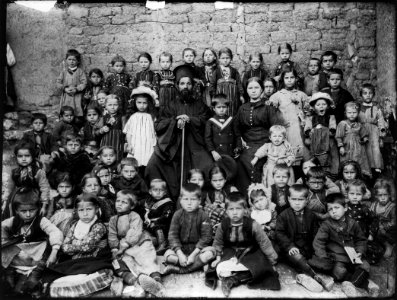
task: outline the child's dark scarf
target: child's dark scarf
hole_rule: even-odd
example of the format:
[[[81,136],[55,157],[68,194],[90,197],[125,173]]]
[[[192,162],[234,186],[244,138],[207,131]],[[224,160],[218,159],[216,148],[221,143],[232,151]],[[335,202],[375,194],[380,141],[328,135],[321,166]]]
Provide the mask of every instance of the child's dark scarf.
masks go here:
[[[244,216],[242,221],[242,225],[238,226],[233,226],[229,217],[224,218],[224,219],[221,223],[221,227],[224,233],[223,239],[225,242],[225,247],[239,247],[246,248],[251,247],[256,244],[255,239],[253,235],[253,221],[251,218]],[[237,231],[237,233],[232,234],[232,230]],[[237,240],[231,240],[232,237],[236,239]],[[240,229],[241,227],[241,233]],[[242,237],[241,235],[242,232]]]
[[[227,196],[230,193],[232,185],[225,185],[220,192],[223,196],[225,200]],[[210,199],[211,203],[214,203],[215,199],[215,195],[216,191],[212,186],[208,191],[207,193],[207,197]]]
[[[38,183],[36,182],[35,177],[38,171],[41,167],[40,163],[37,161],[33,159],[32,163],[29,165],[25,167],[20,166],[15,169],[12,170],[12,179],[17,187],[38,188]]]

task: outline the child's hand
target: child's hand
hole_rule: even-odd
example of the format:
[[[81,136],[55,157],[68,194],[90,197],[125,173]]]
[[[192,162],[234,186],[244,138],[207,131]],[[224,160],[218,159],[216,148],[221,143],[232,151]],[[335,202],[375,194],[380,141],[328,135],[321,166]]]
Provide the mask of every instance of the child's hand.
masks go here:
[[[51,252],[51,253],[48,258],[46,262],[46,265],[47,267],[52,264],[56,262],[57,256],[57,252]]]
[[[243,96],[240,96],[240,99],[241,103],[245,103],[245,100]]]
[[[186,264],[189,265],[193,264],[194,261],[197,255],[195,252],[192,252],[187,259],[187,260]]]
[[[288,254],[292,256],[292,255],[296,255],[300,253],[299,249],[295,247],[294,247],[290,249],[288,253]]]
[[[47,211],[46,207],[44,204],[40,210],[40,214],[39,212],[40,216],[45,216]]]
[[[345,151],[344,147],[341,147],[339,150],[341,156],[344,156],[345,155]]]
[[[185,123],[187,123],[182,119],[178,119],[177,124],[177,128],[179,129],[183,129],[185,127]]]
[[[104,126],[100,129],[105,133],[109,132],[110,128],[109,127],[105,125],[106,126]]]
[[[211,153],[213,157],[214,160],[217,161],[222,159],[222,158],[218,152],[216,151],[211,151]]]
[[[221,259],[220,255],[219,257],[218,255],[215,260],[211,263],[211,267],[214,268],[218,265]]]
[[[252,166],[255,166],[256,162],[257,164],[258,158],[259,157],[254,157],[251,162]]]
[[[368,241],[373,241],[373,236],[370,234],[368,237]]]
[[[119,250],[116,248],[115,248],[111,250],[112,255],[112,259],[117,259],[117,254]]]
[[[183,250],[179,250],[178,252],[177,250],[178,261],[179,259],[179,264],[183,267],[187,266],[187,259],[186,255],[181,251]]]
[[[270,231],[271,230],[270,226],[264,225],[263,225],[265,230]]]

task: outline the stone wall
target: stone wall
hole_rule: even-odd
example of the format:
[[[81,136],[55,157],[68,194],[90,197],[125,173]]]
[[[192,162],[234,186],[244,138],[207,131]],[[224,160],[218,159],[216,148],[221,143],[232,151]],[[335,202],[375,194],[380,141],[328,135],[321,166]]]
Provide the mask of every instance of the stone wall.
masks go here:
[[[200,64],[203,49],[207,47],[219,48],[225,46],[230,47],[235,55],[233,64],[241,72],[246,68],[249,54],[258,51],[263,54],[266,70],[272,70],[278,59],[277,49],[280,42],[289,42],[295,50],[291,60],[298,61],[305,70],[309,56],[319,57],[324,50],[333,50],[338,54],[339,60],[337,66],[344,70],[346,83],[355,96],[361,83],[369,81],[376,84],[377,75],[376,46],[376,3],[311,2],[307,3],[234,3],[234,9],[216,10],[213,3],[167,3],[165,9],[154,11],[147,9],[144,3],[72,4],[66,11],[52,10],[43,19],[43,14],[38,12],[34,13],[15,4],[8,4],[7,31],[10,43],[15,50],[18,63],[12,70],[16,80],[20,107],[41,110],[59,102],[53,90],[67,48],[75,48],[83,53],[83,67],[87,72],[94,67],[98,67],[106,72],[111,59],[116,53],[124,56],[128,63],[128,71],[134,73],[140,70],[136,62],[139,51],[146,51],[152,54],[154,61],[151,69],[158,69],[158,55],[163,51],[170,51],[174,56],[174,67],[181,63],[181,54],[184,47],[192,47],[199,53],[195,63]],[[348,43],[359,58],[358,64],[353,64],[349,58]]]

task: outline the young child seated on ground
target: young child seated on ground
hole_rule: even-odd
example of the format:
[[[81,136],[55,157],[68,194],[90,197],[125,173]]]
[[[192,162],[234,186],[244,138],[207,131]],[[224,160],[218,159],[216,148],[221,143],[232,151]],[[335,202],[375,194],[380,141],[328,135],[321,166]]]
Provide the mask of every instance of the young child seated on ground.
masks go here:
[[[174,202],[167,196],[167,191],[166,182],[161,179],[153,179],[150,184],[149,192],[150,196],[144,201],[144,204],[146,212],[144,220],[144,225],[146,230],[150,233],[155,236],[157,249],[156,250],[157,254],[162,255],[167,248],[167,241],[168,233],[171,221],[175,208]]]
[[[7,295],[10,288],[18,295],[23,294],[40,295],[41,287],[40,281],[43,270],[48,266],[56,261],[58,252],[63,241],[63,234],[59,229],[46,218],[39,215],[40,205],[39,195],[35,190],[27,189],[19,189],[14,196],[13,207],[16,213],[15,216],[2,221],[1,226],[2,250],[1,248],[2,268],[2,272],[5,272],[5,280],[8,288],[3,290]]]
[[[210,245],[212,238],[212,232],[210,219],[200,207],[201,197],[201,190],[199,186],[193,183],[188,183],[182,186],[179,202],[182,208],[176,211],[172,219],[170,229],[168,235],[169,248],[164,255],[167,265],[163,271],[163,275],[174,273],[183,274],[190,273],[199,270],[215,257],[215,252]]]
[[[227,197],[226,204],[226,210],[227,216],[217,229],[213,245],[217,253],[216,260],[211,263],[211,267],[216,269],[218,277],[222,278],[222,291],[227,298],[230,294],[232,287],[240,285],[244,283],[248,283],[249,288],[275,290],[281,290],[277,272],[273,268],[277,261],[277,255],[270,241],[258,222],[244,215],[247,208],[247,204],[244,196],[238,192],[233,192]]]
[[[291,266],[299,273],[306,273],[297,275],[297,282],[300,283],[310,290],[315,291],[320,291],[323,289],[316,283],[310,277],[314,278],[318,282],[329,292],[333,285],[333,281],[328,281],[316,274],[306,261],[313,255],[313,248],[312,243],[318,229],[318,220],[316,216],[311,210],[307,208],[309,191],[306,186],[299,184],[294,184],[289,189],[290,194],[288,198],[290,207],[285,210],[278,216],[276,226],[276,241],[280,249],[280,258],[284,259]],[[309,278],[304,275],[309,275]]]
[[[271,202],[267,190],[263,184],[253,183],[248,188],[248,197],[251,211],[250,215],[252,219],[259,223],[269,238],[269,239],[273,240],[275,237],[276,220],[277,216],[276,207],[275,203]]]
[[[357,295],[356,287],[367,289],[368,285],[369,270],[370,266],[364,258],[366,253],[367,244],[367,240],[358,223],[346,215],[347,207],[343,194],[339,193],[327,195],[326,200],[327,210],[330,217],[322,223],[317,233],[313,242],[313,246],[315,254],[308,262],[313,268],[330,273],[336,281],[343,281],[342,286],[342,290],[349,296]]]
[[[132,191],[126,190],[122,190],[117,193],[117,197],[115,205],[117,215],[112,217],[109,222],[109,229],[108,238],[109,246],[111,250],[113,258],[117,260],[119,268],[114,265],[115,269],[117,275],[123,278],[124,283],[128,285],[133,285],[138,278],[132,274],[126,264],[122,259],[127,257],[133,260],[134,270],[135,275],[143,273],[149,275],[154,279],[152,284],[142,286],[143,289],[147,288],[148,293],[154,293],[158,288],[158,281],[161,281],[160,270],[157,260],[156,252],[149,233],[143,229],[143,222],[139,215],[132,210],[138,201],[136,196]]]

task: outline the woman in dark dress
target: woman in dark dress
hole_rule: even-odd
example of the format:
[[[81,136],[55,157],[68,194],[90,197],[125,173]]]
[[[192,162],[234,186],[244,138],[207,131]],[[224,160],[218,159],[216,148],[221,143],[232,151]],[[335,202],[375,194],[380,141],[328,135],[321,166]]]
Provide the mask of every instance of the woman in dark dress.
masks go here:
[[[243,104],[239,109],[235,117],[235,121],[234,125],[239,148],[243,148],[241,138],[246,144],[243,149],[239,158],[238,163],[237,180],[235,184],[238,189],[244,194],[251,182],[261,182],[261,176],[263,165],[267,158],[259,159],[254,168],[251,163],[257,149],[265,143],[269,142],[269,128],[274,125],[283,125],[284,122],[279,111],[275,108],[266,104],[260,97],[263,91],[263,83],[258,77],[253,77],[248,80],[247,87],[247,93],[250,99],[248,103]]]

